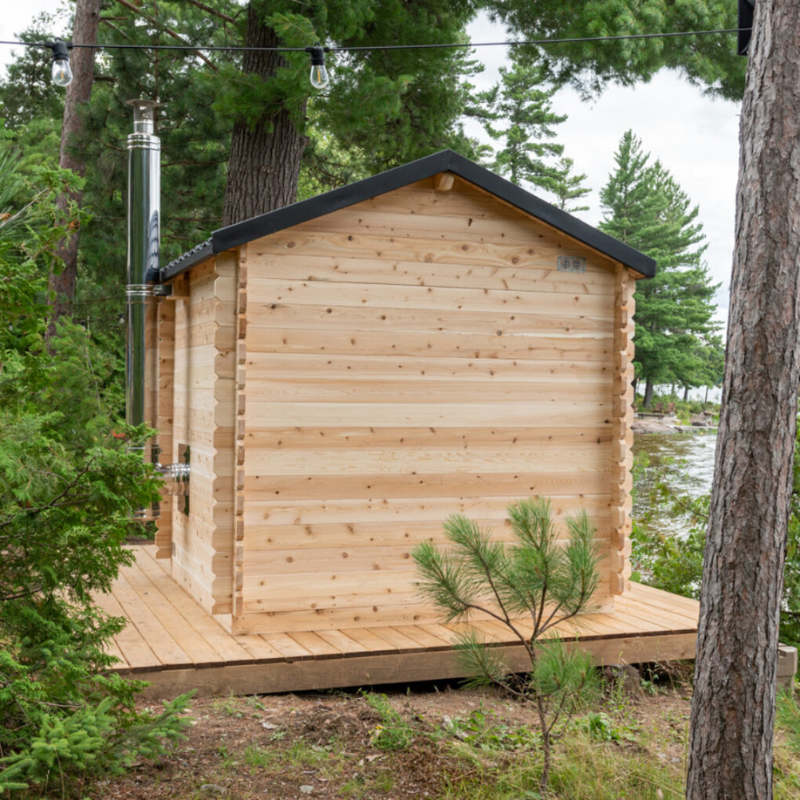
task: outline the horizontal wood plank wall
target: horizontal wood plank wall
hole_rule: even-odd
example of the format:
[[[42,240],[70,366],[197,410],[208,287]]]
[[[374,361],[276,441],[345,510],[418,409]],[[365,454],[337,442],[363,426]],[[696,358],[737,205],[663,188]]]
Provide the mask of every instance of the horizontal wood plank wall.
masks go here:
[[[228,254],[219,259],[207,261],[190,270],[188,296],[175,300],[174,457],[178,461],[180,445],[190,446],[189,514],[185,515],[183,502],[173,503],[171,573],[174,579],[210,613],[230,614],[232,609],[234,389],[234,353],[235,323],[233,311],[236,289],[236,257]]]
[[[501,541],[509,538],[505,509],[510,502],[530,495],[550,496],[560,530],[565,515],[585,507],[596,523],[605,554],[595,606],[610,608],[618,551],[609,546],[619,518],[610,501],[619,476],[618,380],[614,377],[620,324],[615,312],[619,289],[615,263],[457,179],[451,191],[435,191],[433,178],[248,243],[245,445],[242,613],[235,616],[232,629],[243,632],[297,631],[436,622],[441,613],[419,603],[410,551],[421,540],[442,541],[442,522],[449,514],[462,512],[492,528]],[[585,273],[558,272],[558,255],[585,257]]]

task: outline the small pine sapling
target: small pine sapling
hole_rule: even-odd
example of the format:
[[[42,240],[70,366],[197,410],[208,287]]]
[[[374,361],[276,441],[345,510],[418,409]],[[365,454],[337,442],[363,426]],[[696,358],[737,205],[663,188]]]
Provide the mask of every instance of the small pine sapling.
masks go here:
[[[420,543],[412,553],[422,580],[417,585],[422,595],[445,612],[447,621],[465,620],[473,613],[485,615],[504,625],[523,646],[530,666],[526,673],[516,675],[494,648],[487,646],[473,626],[459,636],[458,653],[472,685],[499,685],[516,698],[535,705],[540,728],[544,763],[540,783],[542,795],[547,791],[551,761],[551,749],[559,722],[566,722],[577,707],[597,685],[590,655],[566,647],[556,633],[556,626],[584,612],[598,584],[597,565],[600,557],[595,528],[584,511],[565,520],[568,535],[566,543],[558,541],[549,501],[537,497],[511,504],[507,509],[516,543],[510,545],[494,540],[491,533],[461,515],[450,516],[443,525],[449,547],[444,551],[431,542]]]

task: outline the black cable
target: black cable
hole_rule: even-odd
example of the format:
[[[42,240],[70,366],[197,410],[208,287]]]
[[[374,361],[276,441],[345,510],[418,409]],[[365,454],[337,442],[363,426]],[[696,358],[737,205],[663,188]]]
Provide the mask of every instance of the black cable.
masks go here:
[[[697,31],[684,31],[606,36],[528,40],[497,42],[422,44],[412,45],[389,45],[324,47],[325,52],[388,51],[393,50],[491,47],[498,46],[514,47],[519,46],[541,46],[561,44],[595,43],[611,41],[623,41],[739,33],[750,31],[749,28],[734,28]],[[75,44],[68,43],[69,48],[152,50],[194,51],[213,52],[306,52],[308,48],[225,46],[182,45]],[[53,43],[41,42],[0,41],[0,45],[34,47],[51,47]]]

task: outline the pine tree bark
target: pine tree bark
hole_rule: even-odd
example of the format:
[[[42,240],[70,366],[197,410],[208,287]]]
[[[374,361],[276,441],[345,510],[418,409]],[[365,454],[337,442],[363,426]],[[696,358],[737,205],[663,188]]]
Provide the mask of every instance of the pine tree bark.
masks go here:
[[[82,176],[85,172],[85,164],[82,158],[74,152],[74,144],[83,129],[81,106],[91,99],[94,72],[95,52],[93,48],[76,48],[70,51],[70,62],[74,77],[66,91],[62,127],[59,164],[61,168],[71,170]],[[49,287],[53,295],[48,335],[52,335],[59,319],[70,312],[76,289],[79,232],[76,228],[58,244],[56,256],[63,261],[63,268],[59,274],[52,273],[49,278]],[[74,20],[72,42],[76,44],[96,44],[100,17],[101,0],[77,0]],[[69,192],[58,197],[56,203],[61,218],[66,220],[70,203],[81,204],[81,192]]]
[[[262,118],[254,128],[239,120],[234,125],[224,202],[223,224],[228,225],[290,204],[295,201],[301,160],[308,139],[299,133],[286,110],[281,110],[276,113]],[[245,42],[247,47],[275,47],[280,44],[276,32],[263,24],[263,5],[252,1],[249,6]],[[245,52],[243,67],[244,72],[255,74],[268,81],[284,61],[278,52]]]
[[[800,3],[784,0],[758,0],[741,119],[736,234],[723,397],[701,595],[701,613],[690,734],[687,798],[763,799],[772,797],[773,728],[779,612],[792,476],[800,366],[800,72]]]

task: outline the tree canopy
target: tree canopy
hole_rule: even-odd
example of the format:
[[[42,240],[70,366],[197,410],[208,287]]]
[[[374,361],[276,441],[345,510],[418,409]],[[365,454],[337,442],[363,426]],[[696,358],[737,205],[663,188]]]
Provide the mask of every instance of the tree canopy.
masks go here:
[[[715,34],[708,36],[593,42],[531,47],[535,57],[558,84],[568,83],[588,95],[599,93],[609,83],[631,85],[639,81],[647,81],[663,68],[678,71],[692,83],[728,99],[740,99],[744,88],[745,60],[738,57],[731,36]],[[536,0],[487,0],[484,6],[497,19],[505,23],[513,34],[523,40],[621,36],[652,33],[730,29],[738,28],[736,4],[727,0],[694,0],[678,3],[671,0]]]

